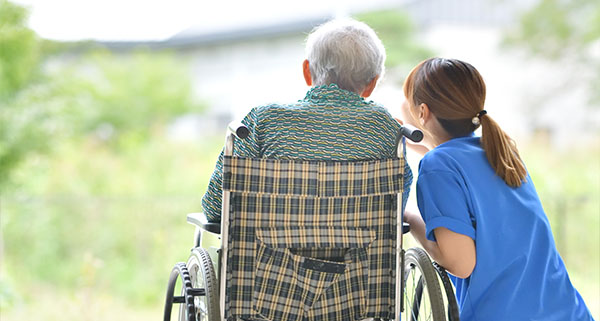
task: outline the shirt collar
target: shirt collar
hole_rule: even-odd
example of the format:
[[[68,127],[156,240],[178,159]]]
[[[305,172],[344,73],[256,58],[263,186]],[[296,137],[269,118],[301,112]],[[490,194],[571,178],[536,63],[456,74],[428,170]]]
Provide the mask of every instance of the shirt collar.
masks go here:
[[[361,103],[366,103],[365,100],[356,93],[347,90],[341,89],[337,84],[333,83],[328,85],[315,86],[308,91],[304,99],[306,101],[310,101],[316,103],[320,102],[325,103],[330,103],[334,101],[346,102]]]
[[[475,135],[475,132],[471,132],[465,136],[463,136],[452,138],[447,141],[444,142],[437,146],[436,147],[436,148],[441,146],[443,145],[447,145],[468,140],[468,139],[478,137],[476,138],[480,138]]]

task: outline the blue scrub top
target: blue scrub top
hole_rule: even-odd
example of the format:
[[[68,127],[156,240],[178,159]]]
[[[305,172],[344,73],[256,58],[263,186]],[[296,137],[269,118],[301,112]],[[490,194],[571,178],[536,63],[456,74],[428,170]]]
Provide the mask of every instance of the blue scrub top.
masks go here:
[[[471,136],[452,139],[440,145],[426,154],[420,163],[417,185],[417,202],[426,225],[426,235],[429,240],[435,241],[433,230],[440,226],[472,238],[476,245],[476,265],[470,277],[463,279],[452,277],[454,283],[459,304],[461,321],[526,320],[594,320],[580,295],[571,283],[564,264],[556,248],[549,223],[530,177],[518,188],[509,187],[492,169],[481,146],[479,137]]]

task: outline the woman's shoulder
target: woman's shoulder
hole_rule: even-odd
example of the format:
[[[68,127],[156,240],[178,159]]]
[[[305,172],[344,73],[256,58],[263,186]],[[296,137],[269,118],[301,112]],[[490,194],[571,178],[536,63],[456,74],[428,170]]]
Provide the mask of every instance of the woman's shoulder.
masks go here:
[[[463,168],[472,166],[474,162],[486,162],[487,160],[479,142],[479,137],[473,136],[467,136],[450,140],[436,147],[425,154],[420,163],[419,169],[420,173],[440,171],[457,172]]]
[[[419,175],[422,175],[437,172],[453,172],[452,169],[453,166],[450,166],[452,158],[445,150],[440,150],[436,149],[431,150],[424,155],[419,164]]]

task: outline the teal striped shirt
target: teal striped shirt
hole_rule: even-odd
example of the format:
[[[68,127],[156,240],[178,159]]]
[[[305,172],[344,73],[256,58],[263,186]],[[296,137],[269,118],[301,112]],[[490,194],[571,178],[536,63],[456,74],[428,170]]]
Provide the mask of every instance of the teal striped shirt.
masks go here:
[[[292,104],[273,104],[257,107],[251,110],[241,122],[249,128],[250,134],[247,139],[235,141],[234,155],[242,157],[311,160],[368,160],[394,157],[396,153],[396,146],[399,134],[400,126],[384,107],[366,100],[355,93],[341,89],[335,84],[314,87],[309,91],[304,99]],[[204,212],[210,222],[220,222],[221,202],[222,164],[223,152],[221,152],[207,190],[202,200]],[[405,204],[412,177],[411,169],[406,164],[404,194],[403,200]]]

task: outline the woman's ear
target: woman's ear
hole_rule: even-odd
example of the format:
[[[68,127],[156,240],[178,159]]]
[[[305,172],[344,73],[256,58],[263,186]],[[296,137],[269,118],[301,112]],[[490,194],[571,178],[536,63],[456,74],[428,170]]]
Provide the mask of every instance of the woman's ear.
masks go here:
[[[302,64],[303,74],[305,81],[308,86],[312,86],[312,78],[309,66],[309,61],[306,59],[305,59]]]
[[[431,119],[431,113],[427,104],[423,103],[418,106],[418,116],[420,124],[423,126]]]

